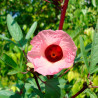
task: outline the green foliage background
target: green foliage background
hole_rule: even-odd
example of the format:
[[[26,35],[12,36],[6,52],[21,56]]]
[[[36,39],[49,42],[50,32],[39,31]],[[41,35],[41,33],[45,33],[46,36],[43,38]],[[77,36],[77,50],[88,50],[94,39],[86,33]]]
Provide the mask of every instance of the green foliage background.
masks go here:
[[[43,94],[37,90],[37,88],[33,81],[35,81],[30,77],[33,77],[32,73],[22,74],[19,72],[25,72],[26,70],[26,59],[21,50],[17,45],[13,44],[15,41],[11,36],[8,30],[7,23],[7,14],[11,14],[20,26],[22,30],[23,34],[23,40],[32,25],[36,20],[37,24],[37,27],[34,33],[32,34],[25,47],[25,51],[26,53],[32,48],[30,44],[29,44],[31,39],[40,31],[49,29],[56,30],[58,29],[60,20],[60,16],[61,12],[52,4],[48,3],[43,0],[0,0],[0,35],[6,36],[6,37],[10,39],[4,40],[5,39],[0,37],[0,90],[5,90],[4,91],[8,89],[13,90],[13,92],[15,92],[19,91],[23,88],[24,82],[25,84],[25,89],[23,95],[26,98],[30,98],[39,96],[43,98]],[[91,45],[93,40],[94,32],[98,32],[98,31],[95,31],[95,29],[98,17],[98,1],[96,0],[69,0],[69,2],[67,10],[63,27],[63,30],[69,34],[71,36],[75,43],[78,49],[77,52],[77,56],[76,56],[74,68],[72,69],[66,74],[61,78],[65,79],[61,81],[65,81],[60,84],[62,88],[61,92],[61,96],[71,96],[81,89],[84,81],[88,81],[87,78],[88,71],[86,67],[84,61],[85,57],[83,58],[84,54],[80,52],[85,51],[85,55],[86,53],[88,63],[90,62],[91,56]],[[89,96],[92,98],[97,98],[98,92],[98,88],[92,88],[86,90],[76,98],[89,98]],[[90,78],[93,83],[93,85],[98,85],[98,75],[97,70],[96,72],[92,74]],[[80,41],[82,44],[82,40],[84,44],[84,51],[82,45],[80,45]],[[10,95],[14,96],[14,93],[10,93],[6,92]],[[8,64],[9,61],[12,61],[13,58],[13,62],[13,63]],[[40,83],[43,89],[44,86],[43,83]],[[13,67],[17,69],[15,70],[19,70],[14,72]],[[63,70],[59,73],[62,73],[66,70]],[[0,94],[3,96],[2,92],[0,91]],[[45,80],[43,76],[40,77]],[[44,88],[42,92],[45,92]],[[81,34],[82,38],[79,37]],[[97,65],[98,67],[98,63],[97,61]],[[15,67],[13,64],[14,62]],[[20,97],[17,95],[16,95],[16,96]],[[81,49],[79,48],[82,47]]]

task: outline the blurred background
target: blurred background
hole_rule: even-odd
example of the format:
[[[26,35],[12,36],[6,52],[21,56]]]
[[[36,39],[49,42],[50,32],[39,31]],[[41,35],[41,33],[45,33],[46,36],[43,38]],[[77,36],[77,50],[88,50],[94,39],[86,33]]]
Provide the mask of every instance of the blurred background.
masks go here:
[[[74,68],[70,70],[67,74],[62,77],[63,78],[67,80],[66,90],[63,91],[65,95],[66,94],[69,93],[73,95],[74,94],[81,89],[82,86],[84,81],[87,79],[87,71],[85,66],[84,65],[82,57],[81,58],[80,47],[79,37],[80,35],[83,37],[84,41],[84,43],[88,58],[88,60],[90,60],[91,48],[91,44],[93,39],[93,35],[95,31],[96,24],[98,17],[98,1],[96,0],[69,0],[69,2],[67,10],[63,27],[63,30],[69,34],[71,36],[75,43],[78,49],[77,51],[77,55],[75,60],[75,64]],[[59,27],[60,18],[61,12],[54,4],[46,2],[47,1],[41,0],[0,0],[0,34],[7,37],[13,41],[15,40],[10,36],[7,26],[6,19],[7,14],[11,14],[16,21],[17,21],[21,28],[23,32],[24,37],[25,36],[33,23],[36,21],[38,22],[37,28],[29,41],[26,46],[25,51],[27,54],[27,51],[31,49],[30,41],[39,31],[48,29],[57,30]],[[26,77],[27,78],[28,78],[32,76],[29,72],[28,74],[24,75],[20,73],[13,75],[8,75],[8,72],[13,69],[0,59],[0,89],[5,89],[9,88],[15,92],[21,88],[21,86],[19,86],[19,82],[21,85],[21,81],[24,81]],[[2,56],[4,52],[5,53],[15,60],[15,62],[19,64],[20,62],[21,55],[20,50],[18,47],[11,43],[0,38],[0,56]],[[98,94],[98,88],[96,89],[92,88],[92,89],[86,92],[86,91],[79,95],[77,98],[89,98],[90,95],[91,97],[91,91],[93,96],[96,94]],[[94,85],[98,85],[98,74],[97,72],[91,77],[91,81],[92,79]],[[21,70],[24,71],[25,71],[26,67],[25,61],[26,61],[25,57],[23,57],[23,62],[22,66],[24,66],[25,67]],[[90,98],[95,98],[96,97],[92,97]],[[50,0],[51,2],[53,1],[51,0]],[[17,83],[18,85],[18,86],[16,85]]]

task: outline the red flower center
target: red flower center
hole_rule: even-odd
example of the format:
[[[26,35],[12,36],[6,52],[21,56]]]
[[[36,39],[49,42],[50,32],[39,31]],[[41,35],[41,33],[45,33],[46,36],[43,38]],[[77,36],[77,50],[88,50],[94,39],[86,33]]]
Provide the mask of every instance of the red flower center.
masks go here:
[[[46,48],[45,53],[46,58],[51,62],[55,62],[61,60],[63,56],[63,52],[60,46],[58,45],[53,44],[51,45],[50,45]]]

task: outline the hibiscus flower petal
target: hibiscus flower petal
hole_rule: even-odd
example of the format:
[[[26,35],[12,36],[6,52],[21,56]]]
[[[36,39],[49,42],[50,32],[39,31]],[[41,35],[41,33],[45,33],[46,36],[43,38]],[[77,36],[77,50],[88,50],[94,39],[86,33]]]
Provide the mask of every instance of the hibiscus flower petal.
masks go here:
[[[60,32],[58,33],[54,32],[56,31],[50,30],[44,30],[38,33],[47,44],[48,45],[55,44],[59,44],[61,36]]]
[[[59,32],[57,31],[62,32],[63,36],[61,40],[59,45],[60,45],[63,51],[64,56],[66,60],[66,62],[71,62],[72,60],[72,63],[76,55],[76,52],[77,48],[74,43],[72,39],[68,34],[61,30],[57,30],[56,32]]]
[[[34,67],[34,71],[35,71],[45,76],[46,75],[52,75],[56,74],[61,71],[61,70],[65,68],[69,68],[74,62],[74,60],[76,53],[77,48],[76,47],[73,41],[69,35],[65,32],[61,30],[55,30],[57,31],[49,30],[44,30],[40,32],[33,38],[32,42],[31,40],[31,45],[34,47],[31,49],[32,50],[28,52],[27,56],[31,63],[33,63]],[[57,61],[54,62],[48,61],[47,56],[45,56],[45,51],[47,48],[47,47],[51,49],[49,46],[57,46],[58,44],[58,47],[61,47],[63,53],[62,58]],[[53,55],[52,56],[53,60],[57,54],[58,56],[58,54],[57,52],[61,53],[60,52],[59,50],[54,51],[54,49],[52,50],[48,50],[52,52],[49,53],[57,53]],[[48,54],[49,54],[50,57],[51,55],[51,54],[47,53]],[[57,49],[59,48],[54,48]]]

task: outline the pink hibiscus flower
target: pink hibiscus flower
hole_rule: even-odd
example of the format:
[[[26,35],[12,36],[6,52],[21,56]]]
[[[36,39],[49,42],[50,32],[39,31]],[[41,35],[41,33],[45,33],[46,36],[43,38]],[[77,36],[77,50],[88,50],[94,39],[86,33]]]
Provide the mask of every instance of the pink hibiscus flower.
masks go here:
[[[73,41],[69,35],[65,32],[61,30],[55,30],[57,31],[49,30],[44,30],[40,32],[33,38],[33,40],[29,43],[34,47],[31,49],[32,50],[28,52],[27,56],[30,61],[34,66],[34,71],[35,71],[45,76],[46,75],[52,75],[56,74],[61,71],[61,70],[65,68],[69,68],[74,62],[74,60],[76,53],[77,48],[76,47]]]

